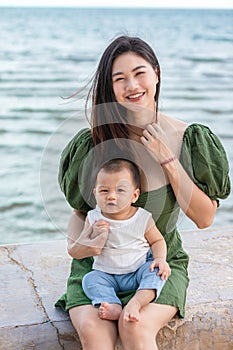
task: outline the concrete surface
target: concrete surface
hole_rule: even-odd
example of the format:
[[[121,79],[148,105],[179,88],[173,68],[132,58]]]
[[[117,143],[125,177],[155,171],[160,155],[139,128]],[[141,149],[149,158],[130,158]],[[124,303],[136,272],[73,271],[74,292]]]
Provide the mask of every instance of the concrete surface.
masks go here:
[[[54,303],[65,290],[70,267],[70,259],[66,252],[66,241],[50,241],[49,242],[0,246],[0,316],[0,350],[80,350],[81,346],[78,337],[71,324],[67,314],[54,307]],[[223,229],[182,232],[184,246],[190,256],[190,266],[189,271],[191,280],[187,299],[186,316],[184,320],[175,318],[165,327],[161,330],[157,338],[160,350],[233,350],[233,270],[232,266],[233,248],[233,227]],[[115,350],[121,350],[120,342]]]

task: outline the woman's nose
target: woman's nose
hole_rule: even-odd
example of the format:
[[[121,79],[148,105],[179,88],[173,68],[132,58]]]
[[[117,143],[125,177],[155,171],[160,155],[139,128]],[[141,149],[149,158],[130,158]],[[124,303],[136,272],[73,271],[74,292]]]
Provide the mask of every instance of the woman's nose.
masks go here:
[[[126,89],[129,91],[133,91],[137,88],[138,84],[137,80],[134,78],[129,78],[127,81],[126,85]]]

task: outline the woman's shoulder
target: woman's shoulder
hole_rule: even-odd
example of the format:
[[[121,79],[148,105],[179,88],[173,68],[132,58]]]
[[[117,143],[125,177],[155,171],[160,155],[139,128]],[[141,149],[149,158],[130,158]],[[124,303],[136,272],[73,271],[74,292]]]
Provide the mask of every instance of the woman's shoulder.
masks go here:
[[[214,133],[208,126],[198,123],[188,123],[178,119],[162,114],[161,115],[161,124],[163,124],[165,130],[169,128],[173,130],[180,139],[181,137],[182,143],[195,141],[200,138],[204,141],[208,142],[209,140],[213,138],[218,139],[218,138]]]
[[[91,134],[91,130],[88,128],[84,128],[77,132],[73,137],[68,143],[65,147],[62,153],[62,158],[66,157],[68,154],[71,159],[78,149],[79,153],[79,154],[93,147],[92,137]]]
[[[183,137],[183,147],[195,150],[198,150],[202,152],[205,150],[212,155],[212,158],[220,154],[224,156],[225,158],[226,154],[226,153],[223,145],[220,139],[208,126],[202,124],[196,123],[195,123],[188,125],[188,126],[185,130]]]
[[[192,158],[197,160],[202,158],[202,163],[206,162],[209,163],[213,163],[215,167],[217,163],[217,159],[224,163],[228,169],[228,162],[225,149],[222,143],[219,138],[208,126],[196,123],[193,123],[188,126],[184,132],[182,148],[183,154],[189,154]]]
[[[183,136],[186,130],[189,126],[189,124],[179,119],[174,118],[161,113],[159,115],[159,122],[164,131],[171,137],[175,137],[177,140],[177,135],[178,137],[178,139],[182,140],[183,138]]]
[[[200,188],[211,198],[217,200],[220,198],[226,198],[230,192],[229,165],[225,149],[217,135],[214,134],[210,128],[201,124],[195,123],[189,125],[186,129],[184,135],[182,148],[180,156],[180,161],[186,171],[193,180],[196,185]]]
[[[217,137],[211,129],[207,126],[202,124],[196,123],[190,123],[192,124],[188,124],[186,130],[185,128],[184,136],[184,140],[191,137],[192,138],[196,136],[197,137],[198,135],[207,136],[209,135],[210,136],[212,135]]]
[[[182,121],[168,116],[160,113],[159,116],[158,120],[161,127],[166,136],[169,141],[170,145],[175,156],[179,157],[182,146],[184,133],[188,126],[188,123]]]
[[[73,137],[70,142],[71,143],[81,143],[92,142],[91,128],[84,128],[80,130],[73,136]]]
[[[176,126],[180,128],[185,128],[190,124],[180,119],[168,116],[167,114],[164,114],[160,112],[159,115],[158,120],[162,120],[160,121],[167,123],[171,125]]]
[[[61,155],[60,160],[59,168],[58,179],[61,189],[64,193],[69,204],[74,208],[80,210],[87,211],[91,209],[91,207],[87,205],[83,197],[84,189],[80,190],[81,186],[82,172],[79,170],[82,169],[83,160],[89,152],[93,147],[90,129],[86,128],[79,131],[64,148]],[[86,173],[82,176],[87,176]]]

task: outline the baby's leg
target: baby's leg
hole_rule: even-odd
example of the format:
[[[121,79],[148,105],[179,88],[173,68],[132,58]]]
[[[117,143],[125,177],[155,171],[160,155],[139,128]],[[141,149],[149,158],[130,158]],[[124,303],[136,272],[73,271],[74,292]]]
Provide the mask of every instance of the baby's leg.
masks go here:
[[[136,272],[137,276],[137,281],[140,281],[139,286],[136,293],[132,299],[128,303],[125,307],[123,311],[123,318],[125,321],[138,322],[140,317],[139,318],[140,311],[143,307],[158,297],[166,281],[161,280],[160,276],[157,275],[158,271],[157,267],[153,272],[150,271],[150,267],[151,261],[148,261],[142,265]]]
[[[128,303],[125,307],[123,311],[123,318],[125,321],[132,322],[138,322],[140,319],[140,311],[144,306],[148,304],[153,300],[155,299],[156,295],[156,291],[152,289],[144,289],[142,290],[138,290],[136,293]]]
[[[92,304],[96,307],[99,307],[98,314],[101,319],[112,320],[118,320],[120,316],[122,309],[121,302],[119,298],[117,297],[116,293],[119,289],[118,285],[115,280],[114,275],[108,274],[101,271],[94,270],[84,276],[82,283],[83,289],[88,298],[92,300]]]

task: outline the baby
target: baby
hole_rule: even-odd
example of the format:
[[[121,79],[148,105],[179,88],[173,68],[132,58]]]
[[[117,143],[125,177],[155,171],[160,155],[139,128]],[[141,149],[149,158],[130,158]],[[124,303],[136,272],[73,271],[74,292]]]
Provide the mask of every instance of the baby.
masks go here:
[[[88,212],[84,229],[92,228],[94,236],[107,231],[108,237],[99,255],[94,257],[93,270],[85,275],[82,282],[84,291],[94,306],[99,308],[98,312],[100,319],[118,320],[122,312],[122,304],[116,293],[128,290],[136,290],[135,294],[123,309],[123,316],[125,321],[136,322],[140,320],[140,310],[149,303],[157,299],[171,271],[166,259],[167,250],[165,240],[157,228],[151,214],[143,208],[132,206],[138,199],[140,192],[140,177],[139,170],[133,162],[121,159],[114,159],[104,164],[97,175],[94,191],[94,195],[97,203],[97,208]]]

